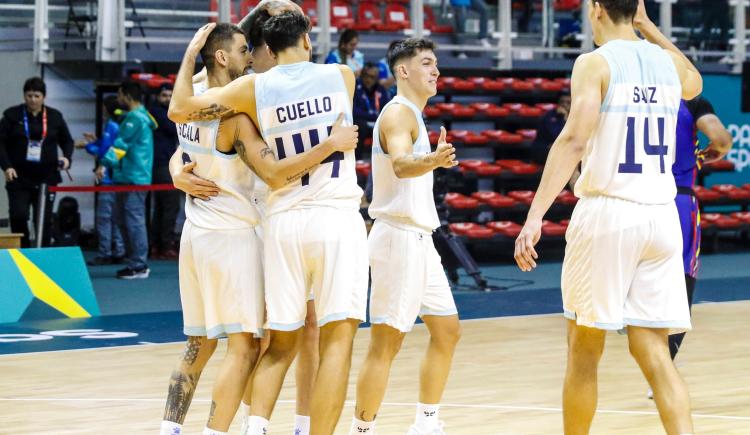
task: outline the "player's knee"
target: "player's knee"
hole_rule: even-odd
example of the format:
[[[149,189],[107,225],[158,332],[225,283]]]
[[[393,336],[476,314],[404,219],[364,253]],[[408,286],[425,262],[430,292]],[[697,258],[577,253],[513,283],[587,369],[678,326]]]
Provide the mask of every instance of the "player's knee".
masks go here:
[[[394,334],[386,338],[382,338],[377,341],[373,340],[369,349],[369,353],[371,357],[379,361],[388,362],[392,361],[400,351],[403,340],[403,334],[399,335]]]
[[[266,352],[270,358],[279,359],[292,360],[298,351],[302,340],[302,330],[296,330],[298,331],[286,332],[274,331],[271,336],[270,344]]]
[[[602,355],[604,347],[604,339],[598,335],[582,333],[583,334],[575,334],[569,338],[569,349],[568,351],[569,359],[575,366],[585,370],[595,369]]]
[[[462,333],[462,329],[460,324],[457,320],[456,322],[447,322],[439,328],[439,333],[434,334],[430,339],[438,344],[438,345],[447,349],[454,349],[461,337]]]

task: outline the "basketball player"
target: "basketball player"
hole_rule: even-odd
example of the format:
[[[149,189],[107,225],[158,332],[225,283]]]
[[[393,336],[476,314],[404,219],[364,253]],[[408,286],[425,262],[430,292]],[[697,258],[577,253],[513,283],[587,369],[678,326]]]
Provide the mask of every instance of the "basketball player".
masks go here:
[[[449,373],[454,352],[460,333],[460,324],[449,284],[430,234],[440,225],[433,197],[433,169],[457,166],[454,147],[446,142],[446,130],[442,128],[436,151],[432,152],[422,113],[428,99],[437,93],[436,83],[439,75],[433,42],[425,39],[410,38],[392,44],[387,54],[388,64],[396,80],[397,94],[383,109],[373,129],[373,199],[368,212],[376,220],[367,239],[372,277],[370,307],[371,337],[368,353],[357,382],[357,401],[350,434],[374,433],[375,419],[383,399],[392,362],[400,348],[406,333],[411,330],[417,316],[421,316],[430,333],[429,345],[421,365],[419,401],[414,425],[409,430],[409,435],[444,435],[438,417],[439,405]]]
[[[187,349],[172,377],[165,419],[162,425],[162,433],[180,433],[180,427],[202,369],[216,346],[216,337],[228,335],[228,353],[215,384],[211,413],[205,434],[225,433],[234,417],[248,376],[258,354],[258,341],[250,339],[249,334],[260,335],[264,314],[261,244],[253,228],[261,221],[251,198],[255,176],[248,166],[274,189],[300,177],[303,169],[316,165],[333,153],[354,150],[357,138],[356,127],[340,127],[343,116],[335,123],[328,139],[315,149],[278,163],[246,115],[237,115],[226,120],[178,125],[180,148],[173,158],[172,168],[181,171],[175,160],[191,161],[198,176],[217,185],[218,194],[209,200],[189,198],[186,204],[186,223],[182,235],[180,255],[180,284],[186,335],[190,336]],[[220,24],[209,34],[201,54],[207,67],[209,87],[221,87],[243,74],[248,65],[249,53],[244,35],[238,27],[228,24]]]
[[[351,358],[352,341],[358,325],[365,317],[367,284],[366,231],[358,209],[362,192],[356,183],[353,152],[335,153],[321,165],[304,171],[300,180],[270,193],[267,206],[265,269],[266,286],[274,291],[266,293],[267,325],[273,332],[270,345],[259,364],[252,395],[252,413],[249,434],[261,434],[265,431],[285,375],[297,351],[306,314],[306,301],[311,289],[314,294],[317,319],[320,330],[320,365],[313,390],[311,414],[311,435],[331,434],[339,418],[345,397]],[[280,161],[314,147],[328,135],[328,129],[339,112],[345,112],[347,125],[351,124],[351,107],[355,82],[353,73],[346,66],[313,64],[309,62],[312,46],[308,35],[309,21],[300,12],[287,12],[270,18],[264,26],[264,40],[278,61],[278,66],[263,74],[242,77],[210,95],[193,96],[190,81],[196,54],[211,26],[204,26],[196,35],[183,60],[170,110],[171,116],[177,122],[212,119],[236,112],[248,113]]]
[[[698,172],[702,164],[720,160],[728,153],[732,145],[732,137],[715,113],[711,103],[706,99],[700,96],[690,100],[681,102],[678,114],[676,140],[676,157],[672,169],[677,187],[677,194],[675,201],[679,215],[683,243],[682,254],[688,303],[691,307],[698,272],[701,235],[699,205],[693,189]],[[671,357],[674,361],[685,335],[683,332],[669,336],[669,345]],[[707,136],[710,142],[708,146],[698,150],[698,130]]]
[[[629,349],[652,388],[662,422],[668,434],[687,434],[693,432],[688,390],[670,358],[667,340],[669,328],[687,330],[691,326],[682,268],[680,224],[674,201],[677,189],[670,169],[675,153],[675,132],[680,99],[692,99],[701,92],[702,77],[685,56],[639,10],[635,25],[648,40],[639,40],[634,30],[634,17],[643,4],[637,0],[589,0],[589,14],[597,50],[579,57],[572,72],[572,106],[567,124],[551,149],[540,184],[521,233],[516,241],[515,258],[521,270],[529,271],[536,267],[537,254],[534,247],[541,235],[542,218],[582,159],[582,170],[574,188],[579,198],[566,236],[567,244],[562,274],[562,292],[565,315],[568,320],[568,361],[563,392],[563,413],[565,434],[585,434],[589,432],[597,401],[597,370],[607,331],[628,327]]]
[[[318,329],[313,300],[308,300],[306,316],[302,342],[295,367],[296,393],[295,435],[308,435],[310,426],[310,404],[312,389],[318,366]],[[297,5],[287,0],[264,0],[238,24],[245,34],[251,46],[251,59],[253,73],[263,73],[276,65],[276,60],[266,48],[262,33],[263,24],[270,18],[270,11],[276,14],[286,10],[301,10]],[[206,188],[212,188],[209,181],[200,179],[191,172],[191,168],[187,168],[185,172],[179,172],[174,178],[174,185],[188,194],[192,192],[202,194]],[[265,218],[265,205],[269,188],[262,180],[256,178],[253,199],[257,210],[261,217],[262,222]],[[251,375],[240,406],[243,420],[243,432],[249,418],[253,376]],[[205,68],[192,78],[194,83],[206,80]],[[261,343],[261,354],[266,350],[270,334],[266,334]],[[256,226],[256,232],[262,241],[262,226]]]

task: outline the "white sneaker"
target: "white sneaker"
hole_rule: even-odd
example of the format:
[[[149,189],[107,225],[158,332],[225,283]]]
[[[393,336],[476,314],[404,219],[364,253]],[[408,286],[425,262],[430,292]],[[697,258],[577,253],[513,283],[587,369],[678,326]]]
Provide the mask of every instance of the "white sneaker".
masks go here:
[[[491,47],[494,45],[486,38],[481,38],[479,41],[482,46],[485,47]]]
[[[407,435],[446,435],[443,429],[444,424],[441,420],[438,425],[430,431],[426,432],[421,431],[414,425],[411,426]]]
[[[651,400],[653,400],[653,390],[650,388],[649,387],[647,394],[647,398]]]
[[[247,415],[243,415],[245,416],[242,416],[241,426],[239,434],[242,435],[246,435],[248,431],[249,427],[249,416]]]
[[[456,57],[459,59],[464,60],[468,58],[467,54],[464,52],[460,52]]]

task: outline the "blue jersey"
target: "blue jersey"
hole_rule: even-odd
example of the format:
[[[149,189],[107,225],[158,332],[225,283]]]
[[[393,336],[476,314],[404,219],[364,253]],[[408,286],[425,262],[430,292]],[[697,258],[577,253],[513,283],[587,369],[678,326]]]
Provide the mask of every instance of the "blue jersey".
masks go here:
[[[309,62],[300,62],[294,64],[278,65],[267,72],[256,76],[255,94],[259,127],[263,139],[272,149],[278,160],[307,151],[327,138],[338,115],[344,113],[344,125],[352,125],[352,99],[348,91],[339,65],[322,65]],[[354,150],[345,153],[335,152],[302,178],[270,193],[266,205],[268,215],[292,209],[325,206],[358,210],[363,191],[357,185]]]

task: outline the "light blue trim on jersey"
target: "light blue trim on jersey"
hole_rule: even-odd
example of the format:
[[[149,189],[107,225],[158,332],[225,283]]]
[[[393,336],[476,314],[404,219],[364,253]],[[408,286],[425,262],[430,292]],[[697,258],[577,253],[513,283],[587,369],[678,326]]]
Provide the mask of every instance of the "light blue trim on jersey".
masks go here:
[[[211,153],[215,156],[226,160],[233,160],[239,157],[239,155],[237,152],[230,154],[229,154],[222,152],[215,148],[213,148]]]
[[[606,107],[603,105],[600,111],[602,113],[642,113],[667,114],[677,116],[678,109],[672,107],[660,105],[637,105],[616,106],[610,106]]]
[[[387,317],[382,317],[370,318],[370,325],[385,325],[397,330],[403,333],[407,333],[411,331],[415,323],[414,321],[404,327],[399,327],[391,318],[386,316]]]
[[[617,331],[623,328],[623,322],[617,323],[613,323],[593,322],[594,328],[599,329],[613,331]],[[570,320],[577,320],[577,313],[570,311],[564,309],[563,316]]]
[[[317,322],[319,327],[322,327],[328,323],[338,321],[349,319],[357,320],[363,322],[366,320],[355,317],[350,316],[350,312],[340,312],[338,313],[333,313],[324,317]]]
[[[194,145],[190,143],[180,141],[180,145],[184,151],[191,153],[209,155],[207,154],[211,154],[211,150],[208,148]]]
[[[685,329],[692,329],[690,321],[653,321],[638,319],[634,319],[626,318],[622,320],[625,325],[638,327],[651,328],[662,328]]]
[[[183,329],[184,334],[188,336],[201,336],[210,339],[226,337],[228,334],[243,333],[251,333],[259,337],[263,335],[263,329],[255,330],[244,330],[242,324],[235,323],[233,324],[222,324],[214,326],[207,331],[205,327],[197,326],[185,326]]]
[[[456,315],[458,314],[457,309],[454,309],[442,311],[436,311],[425,309],[424,309],[420,311],[419,315],[420,317],[425,316],[447,316]]]
[[[288,332],[297,330],[303,327],[305,322],[304,320],[289,324],[277,323],[269,322],[267,329],[272,330],[283,331]]]
[[[278,133],[283,133],[292,130],[300,130],[312,125],[318,125],[322,123],[328,124],[332,124],[335,122],[339,115],[338,113],[332,113],[317,117],[307,118],[301,121],[293,121],[277,127],[265,129],[264,132],[268,135],[275,135]]]

